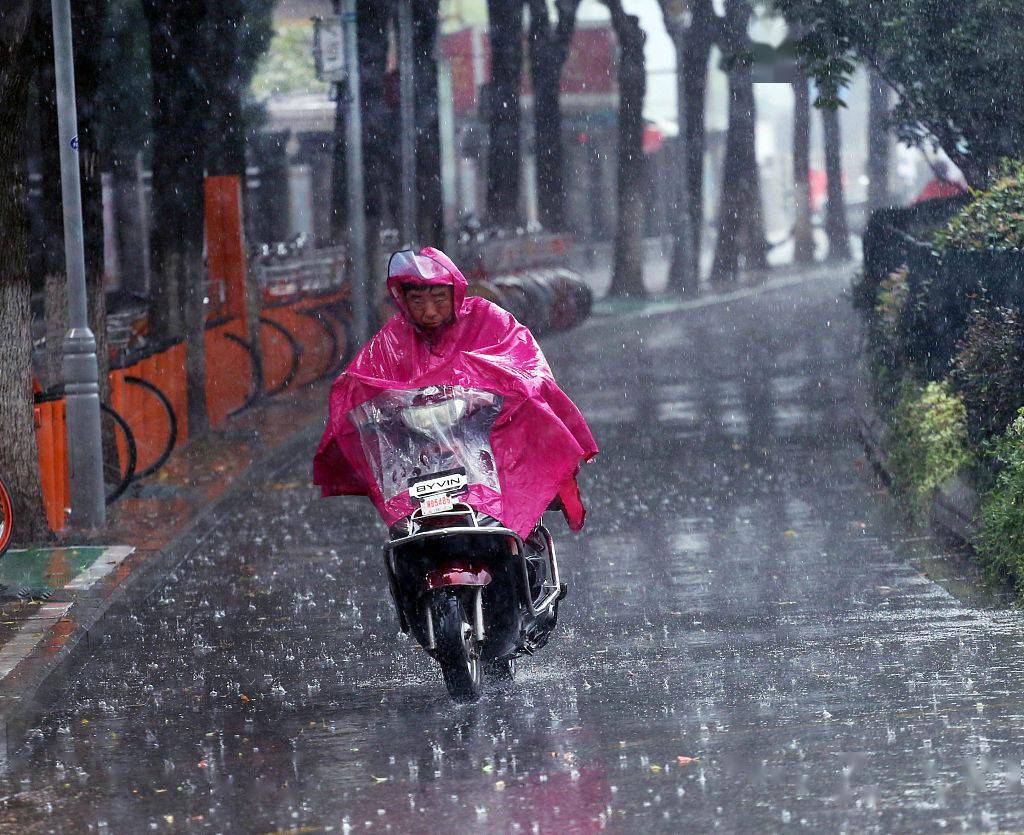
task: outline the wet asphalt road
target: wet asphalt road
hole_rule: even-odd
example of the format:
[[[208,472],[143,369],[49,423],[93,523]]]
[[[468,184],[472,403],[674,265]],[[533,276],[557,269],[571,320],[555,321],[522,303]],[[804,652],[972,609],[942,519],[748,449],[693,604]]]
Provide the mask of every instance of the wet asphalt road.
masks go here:
[[[845,293],[847,273],[733,302],[646,318],[603,319],[546,344],[557,375],[590,420],[604,453],[582,476],[591,516],[583,536],[556,529],[564,572],[572,585],[558,633],[543,653],[520,664],[520,680],[467,707],[451,705],[431,661],[398,633],[379,563],[380,528],[369,505],[354,499],[319,500],[309,485],[306,455],[234,503],[192,556],[75,678],[65,699],[34,734],[28,759],[8,781],[0,825],[31,832],[262,831],[642,832],[719,831],[972,831],[1024,828],[1020,735],[1024,730],[1022,618],[1017,612],[960,600],[921,573],[938,546],[928,540],[911,541],[861,460],[854,420],[856,324]]]

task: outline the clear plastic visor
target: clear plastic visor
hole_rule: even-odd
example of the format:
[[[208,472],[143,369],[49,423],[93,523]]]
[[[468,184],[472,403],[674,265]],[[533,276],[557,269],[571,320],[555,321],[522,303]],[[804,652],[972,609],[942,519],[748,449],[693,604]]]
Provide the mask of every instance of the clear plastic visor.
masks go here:
[[[412,284],[418,281],[435,281],[439,279],[451,279],[451,275],[448,269],[439,262],[427,256],[417,254],[410,249],[393,253],[389,261],[388,278],[408,278]]]

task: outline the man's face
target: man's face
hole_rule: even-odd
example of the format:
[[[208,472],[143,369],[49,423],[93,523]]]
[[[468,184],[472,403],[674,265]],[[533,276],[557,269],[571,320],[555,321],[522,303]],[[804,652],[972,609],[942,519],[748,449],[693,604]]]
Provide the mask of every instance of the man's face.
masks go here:
[[[405,301],[411,317],[415,325],[426,330],[433,330],[447,323],[452,317],[453,298],[452,287],[448,285],[411,285],[405,287],[404,292]]]

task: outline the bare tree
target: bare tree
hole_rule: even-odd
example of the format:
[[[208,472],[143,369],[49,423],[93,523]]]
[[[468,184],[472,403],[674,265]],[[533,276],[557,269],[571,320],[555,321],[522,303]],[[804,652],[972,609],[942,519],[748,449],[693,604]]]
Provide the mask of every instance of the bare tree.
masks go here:
[[[565,223],[564,196],[564,163],[561,108],[559,98],[562,70],[569,54],[580,0],[557,0],[555,4],[556,20],[551,19],[547,0],[528,0],[530,16],[529,35],[529,54],[534,103],[534,128],[537,175],[538,209],[542,225],[549,230],[561,230]]]
[[[869,180],[868,206],[872,210],[888,206],[891,200],[889,186],[891,151],[891,135],[888,122],[891,97],[891,89],[874,69],[868,71],[869,94],[868,151],[867,173]]]
[[[523,51],[523,0],[488,0],[489,28],[491,51],[491,79],[487,89],[489,136],[487,171],[487,211],[489,222],[499,226],[515,226],[519,220],[521,149],[520,120],[520,93]]]
[[[645,35],[636,16],[625,13],[620,0],[603,0],[610,11],[619,46],[618,79],[619,85],[617,200],[617,224],[614,247],[613,274],[609,294],[613,296],[641,296],[645,294],[643,275],[643,227],[645,210],[644,201],[646,167],[642,144],[644,124],[643,107],[646,90],[646,71],[644,51]]]
[[[203,29],[207,5],[199,0],[142,0],[149,30],[153,93],[153,215],[155,219],[151,239],[153,274],[150,326],[157,337],[186,338],[186,369],[188,396],[188,425],[190,435],[202,434],[208,427],[205,394],[206,369],[204,337],[206,272],[203,260],[203,187],[205,143],[197,139],[205,136],[207,99],[202,78],[187,56],[194,53],[194,39]]]
[[[715,281],[732,281],[738,277],[741,258],[746,269],[763,269],[767,267],[767,243],[764,229],[759,170],[755,150],[756,111],[751,70],[750,43],[746,28],[753,8],[748,0],[726,0],[726,14],[719,27],[719,46],[724,55],[729,72],[729,118],[718,221],[718,238],[711,278]]]
[[[0,247],[0,427],[0,472],[12,493],[15,517],[14,536],[20,540],[43,539],[48,534],[39,478],[39,466],[34,424],[30,322],[30,281],[28,263],[28,217],[26,201],[26,111],[32,63],[29,48],[29,34],[34,9],[41,5],[30,0],[16,0],[8,3],[0,17],[0,121],[5,127],[0,134],[0,226],[4,231]]]
[[[826,232],[829,243],[829,259],[845,260],[851,257],[843,178],[841,135],[838,109],[827,107],[821,110],[824,132],[824,140],[827,181]]]
[[[412,0],[416,137],[416,185],[418,200],[418,231],[420,240],[438,245],[444,238],[444,211],[441,175],[441,159],[438,90],[438,71],[436,57],[437,36],[439,19],[439,0]]]
[[[814,244],[810,200],[810,154],[811,106],[809,80],[801,71],[793,83],[794,102],[793,151],[793,164],[795,207],[794,242],[794,262],[799,263],[811,263],[814,259]]]
[[[669,275],[669,288],[682,293],[692,293],[698,290],[700,275],[701,227],[703,223],[703,163],[706,150],[705,113],[707,66],[714,40],[715,14],[710,0],[698,0],[690,6],[688,22],[680,0],[659,0],[666,29],[673,42],[677,57],[676,90],[677,123],[680,127],[679,148],[685,148],[685,157],[677,160],[676,168],[678,179],[675,189],[676,203],[673,207],[673,252]]]
[[[388,30],[392,17],[392,3],[357,3],[357,28],[360,74],[360,93],[363,116],[362,125],[367,253],[371,264],[379,263],[380,230],[392,196],[398,196],[394,185],[398,180],[398,156],[392,149],[398,138],[397,123],[388,106],[385,94],[389,40]],[[346,182],[346,109],[341,98],[344,94],[342,85],[336,110],[332,149],[331,241],[338,244],[346,240],[348,220]]]

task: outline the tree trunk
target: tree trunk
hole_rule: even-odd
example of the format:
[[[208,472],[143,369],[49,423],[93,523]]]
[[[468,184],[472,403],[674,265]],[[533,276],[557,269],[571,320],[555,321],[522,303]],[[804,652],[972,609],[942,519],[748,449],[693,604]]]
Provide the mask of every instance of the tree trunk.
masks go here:
[[[37,134],[33,136],[39,180],[37,224],[30,244],[35,250],[34,263],[41,273],[44,295],[45,346],[39,385],[46,392],[63,384],[62,366],[63,343],[68,327],[60,165],[59,153],[54,60],[51,17],[40,8],[35,17],[32,34],[33,42],[32,51],[36,57],[33,79],[35,99],[32,103],[32,119]]]
[[[730,102],[717,222],[717,237],[715,255],[710,276],[711,282],[736,281],[740,266],[739,258],[742,230],[745,220],[745,189],[742,184],[743,162],[740,146],[741,120],[737,114],[736,73],[731,73],[729,79]]]
[[[395,186],[399,178],[400,157],[393,145],[399,133],[393,129],[394,118],[385,99],[385,83],[388,53],[388,26],[391,19],[391,3],[357,3],[357,27],[360,67],[360,95],[362,108],[364,189],[366,213],[366,241],[368,262],[372,267],[380,262],[380,233],[387,210],[389,193],[397,193]],[[345,90],[342,84],[338,92],[333,141],[332,178],[331,243],[337,245],[346,243],[348,233]]]
[[[515,227],[520,221],[520,178],[521,158],[520,117],[520,95],[522,60],[522,12],[523,0],[488,0],[489,28],[491,51],[491,80],[488,86],[488,117],[489,129],[487,175],[487,212],[490,223],[494,226]]]
[[[729,73],[730,108],[719,215],[719,234],[712,274],[713,281],[733,281],[738,278],[741,255],[745,269],[766,269],[768,248],[764,229],[759,170],[755,150],[756,115],[750,65],[748,60],[738,59]]]
[[[112,162],[114,211],[121,276],[121,287],[123,291],[144,298],[149,291],[148,260],[147,256],[148,236],[145,219],[139,155],[134,153],[126,155],[117,155]]]
[[[419,240],[434,246],[442,246],[444,238],[444,206],[441,176],[441,154],[438,91],[438,69],[436,56],[439,8],[439,0],[412,0],[415,120],[416,124],[416,152],[417,228]]]
[[[208,427],[205,397],[205,324],[201,309],[207,279],[202,258],[204,145],[195,139],[206,135],[207,95],[199,75],[180,57],[189,52],[189,43],[205,23],[205,5],[197,0],[176,3],[169,0],[143,0],[149,29],[153,92],[153,226],[151,237],[153,280],[150,326],[157,338],[185,338],[189,435],[202,435]]]
[[[534,58],[535,44],[531,44],[531,73],[534,102],[534,126],[538,207],[540,223],[546,229],[557,232],[565,226],[564,190],[564,162],[562,138],[562,120],[559,96],[561,69],[543,57]]]
[[[699,291],[700,277],[700,259],[692,209],[690,173],[690,154],[688,144],[691,134],[687,120],[690,108],[687,99],[687,63],[689,59],[688,32],[681,24],[672,24],[666,18],[667,28],[675,47],[677,64],[675,76],[677,123],[679,131],[673,156],[673,163],[676,173],[673,193],[671,226],[673,237],[673,246],[668,278],[668,289],[686,295],[694,295]]]
[[[13,535],[18,542],[48,538],[48,529],[42,499],[34,420],[30,328],[30,281],[28,265],[28,230],[26,152],[26,114],[32,57],[29,48],[29,29],[35,4],[27,0],[20,0],[8,6],[0,17],[0,122],[6,127],[0,133],[0,226],[4,231],[0,246],[0,427],[0,473],[11,492],[15,517]]]
[[[565,227],[564,153],[560,94],[562,70],[568,56],[575,27],[579,0],[557,4],[558,20],[552,27],[546,0],[530,0],[529,54],[534,108],[534,138],[539,219],[547,230],[560,231]]]
[[[768,246],[764,229],[759,167],[756,158],[756,110],[749,53],[750,45],[747,29],[752,7],[746,0],[733,0],[727,4],[720,45],[729,62],[729,119],[719,218],[719,234],[712,274],[713,281],[733,281],[737,279],[741,265],[747,269],[759,270],[767,268]]]
[[[795,206],[794,241],[794,263],[804,264],[813,262],[815,249],[811,216],[810,193],[810,158],[811,106],[809,84],[807,77],[801,74],[793,84],[794,101],[793,154],[794,198]]]
[[[829,243],[829,258],[835,260],[845,260],[851,257],[843,180],[842,155],[839,114],[836,109],[829,108],[821,111],[823,123],[827,184],[826,231]]]
[[[706,146],[704,109],[706,94],[707,66],[713,41],[711,32],[715,14],[709,0],[704,0],[693,7],[690,25],[686,27],[672,19],[668,2],[661,2],[663,15],[677,55],[676,87],[677,123],[680,129],[680,154],[675,162],[680,179],[674,190],[675,196],[673,231],[674,235],[672,259],[669,274],[669,289],[684,294],[693,294],[699,290],[701,261],[701,226],[703,222],[703,163]]]
[[[102,70],[97,49],[79,48],[75,50],[75,76],[84,243],[85,271],[87,294],[88,324],[95,337],[99,374],[99,394],[101,402],[110,403],[109,360],[104,259],[104,227],[99,138],[100,113],[97,108]],[[101,40],[107,4],[101,0],[80,0],[72,5],[73,41],[80,46],[97,43]],[[105,454],[114,455],[114,438],[105,438]]]
[[[688,109],[686,119],[688,134],[689,175],[691,210],[695,247],[698,257],[702,250],[704,219],[704,165],[707,147],[706,122],[707,71],[713,44],[714,13],[710,2],[701,2],[695,11],[688,38],[685,86],[685,100]]]
[[[891,201],[889,186],[891,150],[890,133],[888,123],[890,95],[890,89],[874,70],[868,73],[869,95],[868,143],[867,175],[869,179],[868,200],[869,209],[874,210],[889,206]]]
[[[246,124],[243,97],[249,75],[242,32],[246,24],[246,5],[238,0],[222,0],[207,21],[206,72],[212,83],[208,84],[209,111],[207,115],[207,140],[205,144],[205,176],[236,176],[240,182],[242,221],[240,231],[243,253],[246,249],[245,236],[246,220],[244,216],[246,180]],[[262,290],[255,271],[245,265],[245,305],[243,315],[248,335],[247,344],[254,358],[251,364],[253,394],[261,395],[263,391],[263,359],[259,320]],[[190,334],[205,334],[205,313],[202,299],[188,298],[195,291],[194,286],[203,287],[208,279],[208,271],[204,271],[197,282],[188,284],[185,301],[186,329]],[[186,356],[193,375],[205,377],[205,350],[200,361],[198,351]],[[188,316],[199,316],[199,321],[192,321]]]
[[[643,274],[643,225],[644,219],[645,161],[642,147],[643,127],[643,108],[646,89],[646,72],[644,50],[645,35],[636,16],[625,14],[616,3],[611,6],[613,23],[619,43],[619,130],[618,153],[617,218],[612,282],[609,291],[610,296],[641,296],[645,294]]]
[[[750,66],[744,62],[738,70],[740,78],[740,114],[742,118],[741,149],[743,164],[742,182],[746,189],[746,222],[743,232],[743,253],[746,270],[762,270],[768,268],[767,254],[769,249],[765,230],[760,172],[756,156],[756,107]]]

